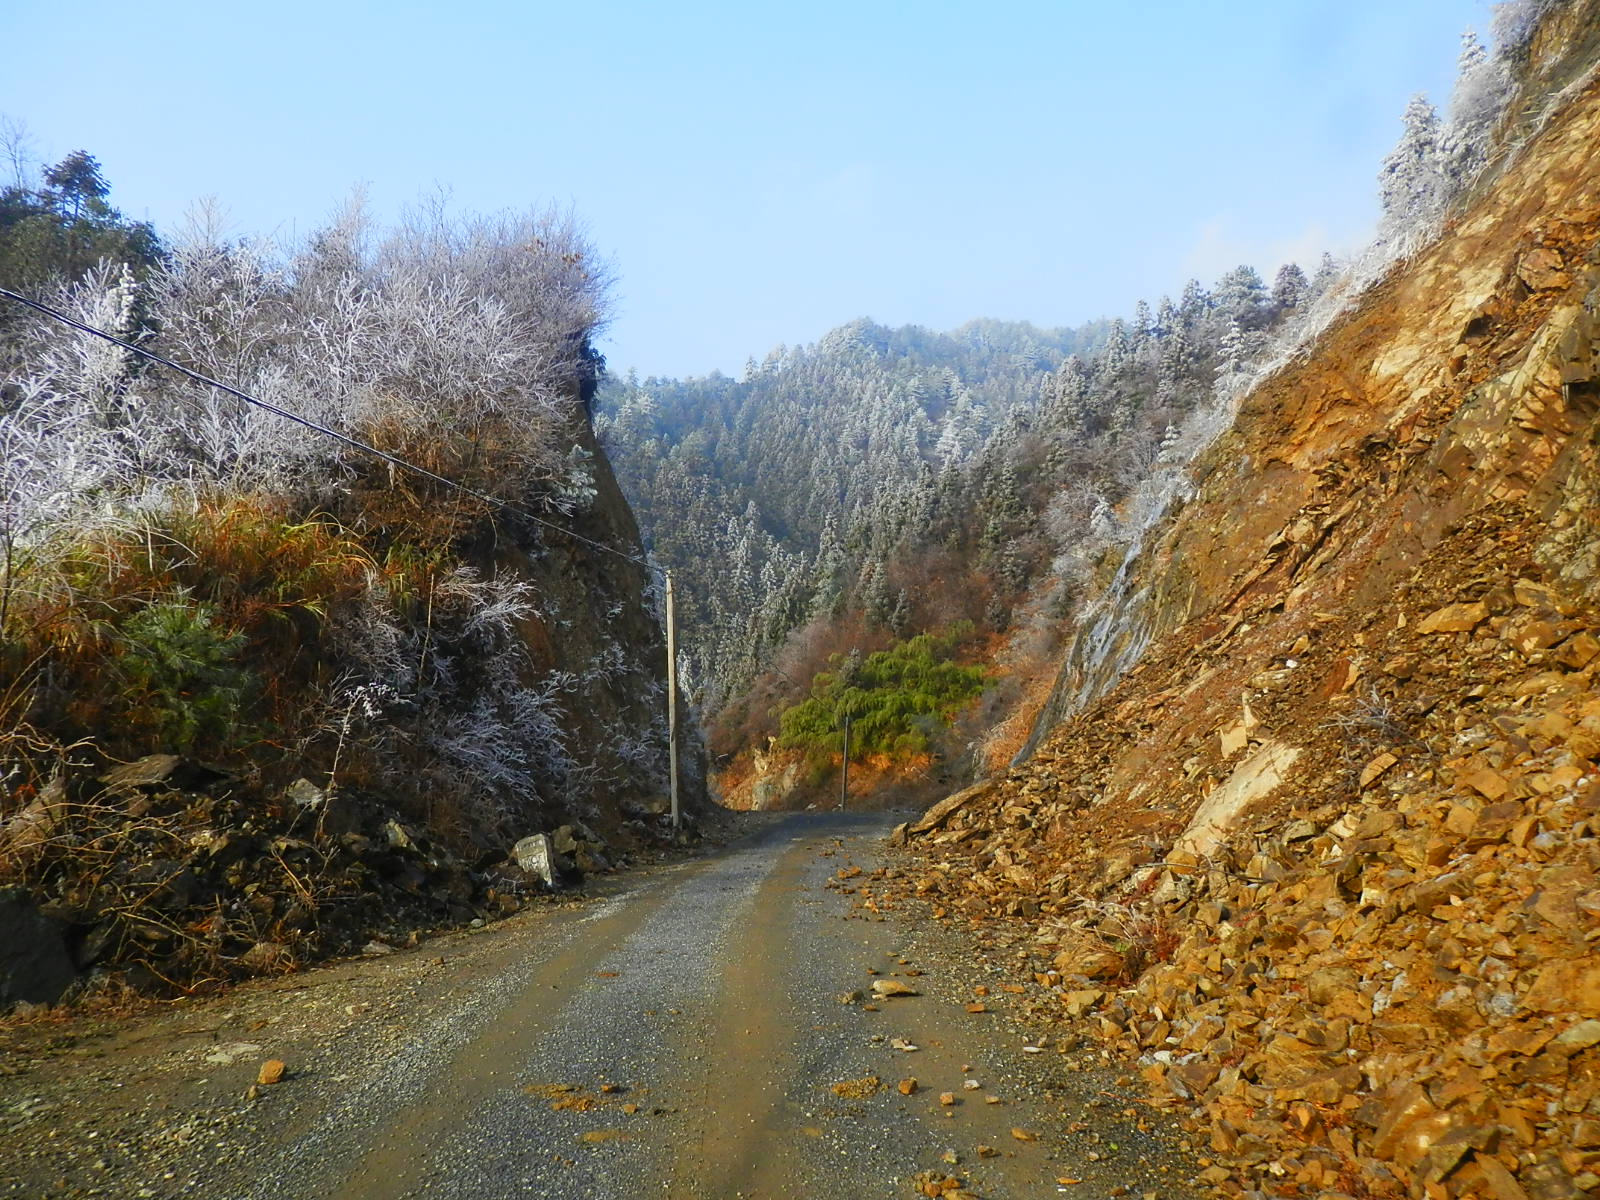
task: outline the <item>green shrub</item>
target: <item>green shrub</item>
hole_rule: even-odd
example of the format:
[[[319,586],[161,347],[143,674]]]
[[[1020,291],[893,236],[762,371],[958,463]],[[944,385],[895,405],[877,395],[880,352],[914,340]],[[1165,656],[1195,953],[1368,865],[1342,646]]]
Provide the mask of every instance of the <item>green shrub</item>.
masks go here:
[[[961,665],[953,660],[956,647],[972,628],[966,622],[943,634],[921,634],[858,662],[845,655],[832,656],[833,671],[817,673],[812,682],[809,698],[780,715],[781,745],[801,749],[813,756],[842,750],[844,716],[850,716],[852,754],[907,758],[931,752],[934,734],[946,727],[957,711],[984,689],[986,675],[982,667]]]
[[[172,748],[190,751],[198,742],[227,739],[234,733],[241,710],[252,696],[254,680],[250,672],[235,662],[246,641],[244,634],[226,632],[214,625],[212,605],[192,601],[183,593],[178,598],[149,604],[124,618],[116,631],[121,650],[116,664],[129,690],[128,698],[132,711],[145,717]]]

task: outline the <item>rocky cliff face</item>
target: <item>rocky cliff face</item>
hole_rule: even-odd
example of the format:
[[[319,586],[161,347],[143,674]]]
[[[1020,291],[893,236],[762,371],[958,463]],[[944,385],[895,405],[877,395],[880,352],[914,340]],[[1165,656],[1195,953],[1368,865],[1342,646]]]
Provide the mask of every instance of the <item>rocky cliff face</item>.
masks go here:
[[[1018,961],[1038,1014],[1074,1019],[1136,1053],[1157,1102],[1192,1114],[1219,1156],[1205,1177],[1234,1194],[1567,1197],[1600,1186],[1600,432],[1600,89],[1593,80],[1594,5],[1573,5],[1533,40],[1530,79],[1568,92],[1540,121],[1520,114],[1523,140],[1433,245],[1396,268],[1304,354],[1245,399],[1235,424],[1196,466],[1197,493],[1130,562],[1111,615],[1079,633],[1055,695],[1054,722],[1028,763],[933,810],[907,831],[937,862],[917,887],[944,916],[1023,921],[1028,937]]]

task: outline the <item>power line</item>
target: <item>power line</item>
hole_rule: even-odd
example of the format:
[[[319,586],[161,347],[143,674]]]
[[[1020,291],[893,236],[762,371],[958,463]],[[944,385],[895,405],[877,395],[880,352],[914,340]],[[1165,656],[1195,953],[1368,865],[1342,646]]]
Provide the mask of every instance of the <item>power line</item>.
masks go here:
[[[364,453],[555,531],[584,544],[640,565],[651,566],[645,559],[587,537],[524,509],[444,476],[270,402],[264,401],[229,385],[83,322],[50,306],[0,286],[1,295],[73,328],[120,347],[149,361],[168,368],[204,385],[209,386],[321,435],[334,439]]]

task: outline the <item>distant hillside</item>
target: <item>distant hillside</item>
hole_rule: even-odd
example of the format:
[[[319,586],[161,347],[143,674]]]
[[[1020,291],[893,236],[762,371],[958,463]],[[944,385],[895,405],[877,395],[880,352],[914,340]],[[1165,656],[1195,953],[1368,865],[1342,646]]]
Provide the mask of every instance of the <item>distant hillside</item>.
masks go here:
[[[682,581],[690,688],[712,721],[713,750],[724,757],[778,735],[781,711],[809,698],[813,678],[838,654],[870,655],[922,633],[944,633],[963,622],[974,631],[960,644],[967,658],[1011,655],[987,712],[1026,722],[1022,680],[1048,650],[1049,628],[1116,538],[1120,509],[1157,464],[1177,460],[1187,424],[1210,402],[1219,377],[1228,385],[1311,311],[1335,273],[1326,263],[1314,277],[1287,266],[1269,288],[1249,266],[1230,272],[1208,290],[1192,282],[1179,297],[1073,331],[1041,331],[1024,324],[977,320],[947,335],[852,321],[811,347],[776,351],[739,379],[607,381],[597,424],[657,556]],[[1015,745],[972,752],[947,728],[926,742],[939,769],[914,768],[934,788]]]

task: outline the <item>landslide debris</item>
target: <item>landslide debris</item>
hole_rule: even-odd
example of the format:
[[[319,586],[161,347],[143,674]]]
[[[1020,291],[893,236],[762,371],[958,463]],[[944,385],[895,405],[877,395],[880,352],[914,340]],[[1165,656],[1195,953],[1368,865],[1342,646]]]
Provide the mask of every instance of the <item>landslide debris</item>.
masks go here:
[[[1053,737],[1032,765],[1013,770],[922,840],[939,858],[908,890],[953,919],[1026,921],[1031,934],[1013,965],[1028,982],[1031,1014],[1082,1026],[1138,1060],[1156,1103],[1188,1113],[1204,1129],[1212,1149],[1285,1194],[1406,1194],[1412,1184],[1442,1184],[1448,1196],[1518,1194],[1486,1190],[1500,1175],[1557,1181],[1529,1196],[1579,1195],[1600,1180],[1600,955],[1600,769],[1600,613],[1559,600],[1544,585],[1506,569],[1514,587],[1485,601],[1462,600],[1401,624],[1399,608],[1368,613],[1363,623],[1376,678],[1324,696],[1325,663],[1344,656],[1302,650],[1305,670],[1280,668],[1282,686],[1251,701],[1255,717],[1242,745],[1217,734],[1190,765],[1198,776],[1248,768],[1255,748],[1295,730],[1301,769],[1205,850],[1195,851],[1189,810],[1095,795],[1088,787],[1140,732],[1137,682]],[[1516,556],[1517,538],[1479,540],[1499,522],[1492,515],[1467,527],[1420,571],[1419,591],[1438,567],[1505,568],[1493,556]],[[1193,651],[1145,672],[1192,668]]]
[[[569,824],[537,837],[546,848],[538,871],[511,847],[501,856],[470,862],[373,797],[318,787],[302,778],[278,795],[265,796],[242,780],[170,753],[122,765],[95,778],[60,776],[0,827],[0,874],[21,884],[1,894],[0,912],[11,918],[0,954],[0,1007],[53,1003],[73,989],[183,991],[256,975],[288,973],[315,960],[352,954],[379,955],[416,942],[420,933],[506,915],[557,885],[567,885],[668,840],[665,818],[640,812],[607,843],[584,825]]]
[[[1245,399],[1234,427],[1197,466],[1197,496],[1149,539],[1115,622],[1094,641],[1099,654],[1150,643],[1119,681],[1077,646],[1062,675],[1089,702],[1053,727],[1029,761],[936,806],[899,833],[923,858],[913,869],[873,881],[864,904],[923,903],[934,917],[982,928],[1018,978],[1020,1011],[1061,1025],[1057,1046],[1135,1057],[1151,1102],[1190,1118],[1214,1156],[1199,1177],[1229,1196],[1568,1198],[1600,1190],[1600,400],[1600,185],[1591,168],[1600,133],[1600,91],[1592,77],[1437,243],[1397,269],[1308,352]]]

